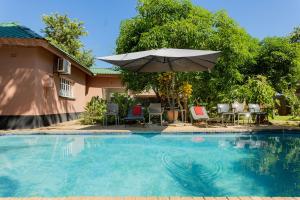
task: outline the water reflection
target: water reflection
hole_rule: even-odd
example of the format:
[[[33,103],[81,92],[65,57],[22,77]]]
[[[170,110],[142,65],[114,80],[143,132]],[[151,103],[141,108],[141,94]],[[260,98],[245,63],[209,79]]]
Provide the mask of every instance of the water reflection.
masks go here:
[[[67,144],[63,149],[63,156],[66,157],[72,156],[76,156],[81,152],[84,150],[85,146],[85,137],[80,136],[78,137],[74,137],[69,140]]]
[[[248,148],[252,149],[261,148],[265,146],[267,146],[267,144],[266,142],[259,139],[258,137],[254,136],[249,136],[247,137],[237,137],[237,139],[235,140],[233,145],[234,147],[239,149]]]
[[[63,157],[68,157],[72,156],[73,157],[77,156],[85,150],[88,149],[93,150],[91,149],[99,148],[99,147],[104,145],[104,140],[99,138],[100,137],[86,136],[71,136],[73,137],[68,137],[66,141],[64,137],[64,139],[60,139],[60,137],[57,137],[56,140],[57,140],[55,145],[53,146],[58,146],[62,147],[62,151]],[[118,139],[122,138],[123,137],[119,137]],[[56,148],[57,147],[54,147],[54,151]]]
[[[256,183],[265,188],[270,195],[281,196],[288,196],[292,194],[297,196],[300,195],[300,138],[295,136],[286,136],[259,136],[250,138],[240,137],[236,139],[234,147],[239,148],[244,148],[247,154],[247,158],[242,159],[235,163],[235,172],[240,172],[244,175],[254,179]]]

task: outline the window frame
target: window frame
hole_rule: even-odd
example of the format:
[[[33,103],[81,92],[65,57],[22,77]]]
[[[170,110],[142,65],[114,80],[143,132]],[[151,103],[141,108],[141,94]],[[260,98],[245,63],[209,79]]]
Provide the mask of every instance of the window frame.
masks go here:
[[[75,99],[74,94],[74,81],[71,80],[67,78],[63,77],[59,77],[59,96],[64,98]]]

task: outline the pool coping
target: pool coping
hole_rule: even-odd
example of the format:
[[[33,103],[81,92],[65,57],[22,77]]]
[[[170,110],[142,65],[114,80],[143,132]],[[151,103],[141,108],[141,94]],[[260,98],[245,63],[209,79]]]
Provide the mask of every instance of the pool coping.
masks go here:
[[[300,197],[268,197],[250,196],[246,196],[226,197],[175,197],[177,196],[171,197],[120,197],[87,197],[84,196],[80,197],[56,197],[52,198],[44,197],[34,197],[22,198],[24,197],[16,198],[7,197],[5,198],[0,198],[0,200],[21,200],[19,199],[26,200],[300,200]]]
[[[183,130],[185,131],[180,130],[176,131],[176,130],[171,131],[151,130],[116,130],[112,129],[106,130],[9,130],[0,132],[0,136],[11,135],[119,135],[142,134],[152,134],[173,135],[196,134],[201,134],[205,135],[214,134],[262,134],[260,133],[267,134],[300,134],[300,128],[295,127],[291,128],[261,128],[255,129],[257,128],[247,129],[205,129],[204,127],[203,131],[195,130]]]

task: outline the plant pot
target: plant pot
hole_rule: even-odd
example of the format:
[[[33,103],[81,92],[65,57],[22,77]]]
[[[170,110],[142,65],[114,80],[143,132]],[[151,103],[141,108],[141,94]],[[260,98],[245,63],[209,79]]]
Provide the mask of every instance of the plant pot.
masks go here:
[[[178,110],[174,110],[174,114],[173,115],[173,110],[169,110],[168,112],[167,110],[167,117],[169,122],[172,122],[177,120],[178,118]]]

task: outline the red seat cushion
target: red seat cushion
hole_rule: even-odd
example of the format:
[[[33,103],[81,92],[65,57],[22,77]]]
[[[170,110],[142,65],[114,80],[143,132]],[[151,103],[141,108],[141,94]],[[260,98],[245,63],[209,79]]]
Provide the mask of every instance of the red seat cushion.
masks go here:
[[[134,106],[132,110],[132,114],[135,116],[140,116],[142,112],[142,107],[137,105],[135,106]]]
[[[196,114],[197,115],[204,115],[204,112],[202,107],[200,106],[196,106],[195,108],[194,106],[194,110]]]

